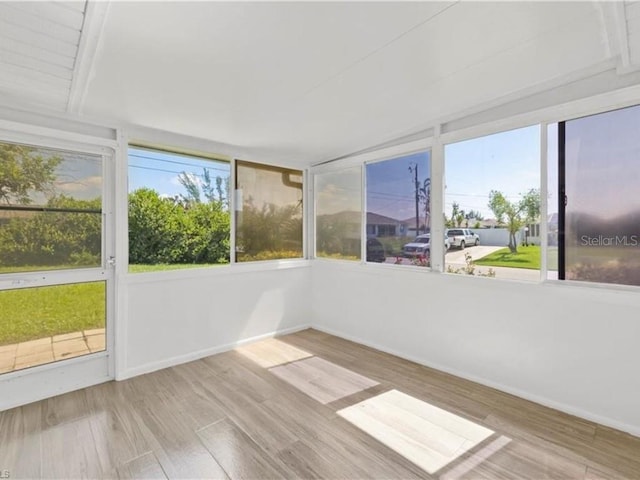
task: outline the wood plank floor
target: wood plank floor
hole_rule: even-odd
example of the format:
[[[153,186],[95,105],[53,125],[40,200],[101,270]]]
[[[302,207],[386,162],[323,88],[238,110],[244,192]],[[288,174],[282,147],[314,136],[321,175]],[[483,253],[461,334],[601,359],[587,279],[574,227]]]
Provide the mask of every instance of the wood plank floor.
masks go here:
[[[458,479],[640,479],[640,439],[419,365],[315,330],[305,330],[264,344],[225,353],[125,381],[107,383],[0,413],[0,473],[8,472],[11,478],[191,478],[252,479],[293,478],[361,479],[370,478],[409,479],[419,478]],[[407,411],[424,422],[439,422],[464,437],[469,428],[494,432],[437,465],[431,474],[405,457],[399,445],[409,443],[415,455],[421,445],[411,438],[389,443],[393,449],[342,417],[354,408],[362,408],[368,416],[365,424],[378,420],[388,426]],[[339,391],[350,392],[345,383],[352,377],[358,386],[351,393],[326,403],[315,399],[316,390],[303,391],[274,373],[298,362],[331,372],[334,364],[354,374],[341,372]],[[416,439],[440,428],[413,428],[403,419],[405,431],[415,430]],[[423,438],[424,442],[445,441],[450,433]],[[332,388],[324,375],[313,389]],[[395,417],[378,417],[388,407]]]

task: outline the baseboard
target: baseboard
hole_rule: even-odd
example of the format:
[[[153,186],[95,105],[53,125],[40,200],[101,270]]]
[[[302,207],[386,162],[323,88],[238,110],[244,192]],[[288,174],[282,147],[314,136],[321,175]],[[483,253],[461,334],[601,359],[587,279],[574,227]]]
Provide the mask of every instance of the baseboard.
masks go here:
[[[437,370],[510,394],[565,413],[640,437],[640,426],[631,425],[565,404],[496,382],[442,365],[386,347],[340,331],[312,324],[313,329],[345,339],[398,357]]]
[[[280,329],[267,333],[239,340],[235,342],[225,344],[177,356],[172,357],[155,362],[128,369],[116,376],[116,381],[125,380],[140,375],[171,367],[220,353],[226,352],[243,345],[265,339],[288,334],[311,328],[311,324],[307,324],[284,329]]]

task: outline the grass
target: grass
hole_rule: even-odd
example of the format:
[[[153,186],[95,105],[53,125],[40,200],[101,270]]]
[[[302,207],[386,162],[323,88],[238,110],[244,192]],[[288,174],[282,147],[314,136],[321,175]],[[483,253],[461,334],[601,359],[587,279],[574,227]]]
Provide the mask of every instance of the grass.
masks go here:
[[[194,268],[201,268],[224,265],[229,265],[226,263],[221,263],[219,264],[130,264],[128,271],[130,273],[135,273],[152,272],[174,270],[178,270]]]
[[[475,264],[481,266],[506,267],[532,269],[540,270],[540,257],[541,253],[540,246],[534,245],[528,246],[518,246],[516,254],[511,253],[509,248],[504,248],[486,256],[474,261]]]
[[[105,282],[92,282],[88,283],[51,286],[0,291],[0,345],[9,344],[88,329],[105,328]]]

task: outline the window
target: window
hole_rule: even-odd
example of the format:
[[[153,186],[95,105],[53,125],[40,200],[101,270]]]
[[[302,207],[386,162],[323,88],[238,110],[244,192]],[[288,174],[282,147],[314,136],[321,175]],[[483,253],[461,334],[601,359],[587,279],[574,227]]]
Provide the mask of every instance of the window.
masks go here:
[[[236,261],[241,262],[249,261],[294,258],[303,258],[303,171],[241,161],[236,161]]]
[[[535,281],[540,279],[540,189],[540,130],[538,125],[451,144],[445,146],[445,221],[448,228],[448,250],[445,256],[446,272]]]
[[[564,279],[615,284],[640,285],[640,182],[640,105],[563,122],[558,125],[559,165],[558,173],[560,198],[558,205],[560,229],[558,277]]]
[[[0,273],[4,273],[90,267],[102,266],[102,160],[100,156],[8,143],[0,143]]]
[[[366,165],[366,230],[367,234],[366,251],[366,261],[371,262],[429,266],[431,217],[430,206],[431,192],[430,169],[430,152],[421,152]]]
[[[362,180],[360,167],[354,167],[342,170],[315,175],[316,221],[316,257],[352,260],[359,260],[361,256],[362,208]]]
[[[107,242],[110,221],[109,208],[104,195],[104,171],[109,165],[105,155],[2,142],[0,146],[0,374],[106,350],[107,291],[110,287],[112,266],[105,261],[113,252],[111,244]]]
[[[230,167],[228,162],[208,158],[138,147],[129,147],[129,271],[141,272],[221,264],[228,264],[230,255],[230,232],[229,189]]]

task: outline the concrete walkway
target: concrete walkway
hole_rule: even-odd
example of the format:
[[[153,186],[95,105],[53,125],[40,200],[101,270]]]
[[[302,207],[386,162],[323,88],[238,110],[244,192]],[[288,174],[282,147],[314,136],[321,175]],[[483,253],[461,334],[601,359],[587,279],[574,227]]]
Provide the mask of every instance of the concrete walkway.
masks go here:
[[[87,330],[52,336],[14,344],[0,346],[0,374],[61,360],[80,356],[105,350],[106,346],[105,339],[105,328]]]

